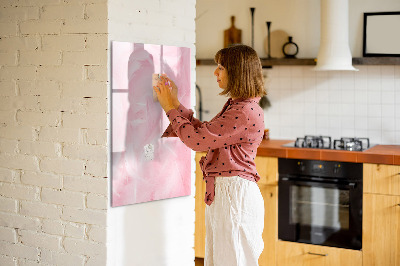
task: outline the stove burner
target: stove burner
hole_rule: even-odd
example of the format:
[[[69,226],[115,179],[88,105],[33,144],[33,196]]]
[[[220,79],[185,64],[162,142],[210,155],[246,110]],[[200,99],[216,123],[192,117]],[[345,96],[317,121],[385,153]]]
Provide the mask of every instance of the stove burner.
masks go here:
[[[370,146],[369,139],[367,138],[342,138],[339,140],[334,140],[334,143],[333,148],[336,149],[354,151],[362,151],[369,148]]]
[[[307,135],[303,138],[297,138],[295,143],[294,145],[295,147],[312,148],[320,148],[327,149],[331,148],[331,137],[325,136],[315,136]]]

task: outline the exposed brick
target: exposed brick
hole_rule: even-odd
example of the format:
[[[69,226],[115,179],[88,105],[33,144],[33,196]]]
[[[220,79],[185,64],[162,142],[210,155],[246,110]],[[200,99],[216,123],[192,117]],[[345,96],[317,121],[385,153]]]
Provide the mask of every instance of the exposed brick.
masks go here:
[[[87,129],[87,135],[86,142],[87,144],[96,145],[106,145],[107,143],[107,131],[105,130],[91,129]]]
[[[56,51],[83,51],[85,48],[85,36],[81,34],[65,34],[61,35],[55,35],[57,36],[50,35],[46,35],[42,37],[42,50],[45,51],[49,50]]]
[[[3,138],[13,139],[26,140],[33,140],[34,132],[32,127],[26,126],[8,126],[4,127],[0,127],[0,137]]]
[[[82,175],[84,170],[84,162],[80,160],[63,159],[49,158],[45,158],[40,161],[39,165],[41,170],[45,172],[52,172],[61,174],[74,175]]]
[[[94,51],[95,50],[103,53],[109,49],[108,47],[109,43],[108,36],[107,34],[87,34],[86,37],[86,49]]]
[[[0,195],[11,198],[18,199],[30,200],[34,200],[38,199],[39,192],[37,188],[35,187],[18,184],[6,183],[0,183]]]
[[[61,128],[47,127],[43,127],[40,129],[39,136],[39,140],[42,141],[52,141],[59,142],[74,143],[78,143],[79,141],[79,129],[73,128]]]
[[[76,65],[106,65],[107,63],[107,55],[106,51],[100,52],[102,51],[94,50],[95,51],[89,50],[85,50],[87,51],[67,51],[63,52],[63,64]]]
[[[61,29],[62,23],[61,21],[50,20],[46,21],[42,20],[37,20],[39,21],[31,21],[21,22],[20,25],[20,32],[23,34],[59,34]]]
[[[63,148],[63,155],[68,158],[77,159],[88,160],[99,161],[103,161],[107,160],[107,148],[104,146],[88,145],[70,144],[66,144]]]
[[[103,114],[68,114],[64,113],[63,116],[63,126],[66,128],[96,128],[105,129],[107,126],[107,116]]]
[[[61,52],[57,51],[45,51],[47,52],[39,51],[21,51],[20,54],[19,61],[20,65],[60,65],[61,63]]]
[[[39,19],[39,8],[37,7],[8,7],[4,8],[0,8],[0,21],[8,22],[9,21],[21,21]]]
[[[109,21],[102,19],[104,20],[89,20],[79,19],[76,19],[72,20],[67,20],[61,29],[61,33],[97,33],[95,34],[102,33],[107,33],[107,27],[108,29],[107,22]]]
[[[105,211],[101,211],[86,209],[79,209],[68,207],[64,207],[63,210],[62,219],[68,221],[80,223],[84,223],[102,226],[106,226],[106,216],[107,216]]]
[[[71,113],[82,112],[85,110],[83,103],[85,99],[79,98],[68,98],[56,96],[47,97],[45,96],[41,96],[41,102],[40,106],[43,111],[50,111],[67,112]]]
[[[106,253],[106,245],[102,243],[98,243],[90,241],[71,238],[66,237],[63,243],[66,251],[68,252],[85,255],[90,256],[98,256]]]
[[[0,69],[0,79],[7,80],[15,79],[18,80],[34,80],[36,77],[36,67],[34,66],[5,66]]]
[[[95,97],[106,98],[107,96],[107,84],[106,82],[102,82],[85,80],[84,82],[63,82],[62,85],[62,90],[63,96],[70,97]]]
[[[19,259],[18,262],[18,266],[37,266],[41,264],[37,261],[30,260],[26,259]]]
[[[32,185],[43,187],[54,188],[62,188],[62,177],[58,175],[48,173],[36,172],[28,171],[24,171],[21,176],[21,181],[23,184]]]
[[[0,81],[0,85],[1,89],[0,92],[0,96],[16,96],[16,94],[15,89],[16,85],[14,81]]]
[[[9,198],[7,198],[0,196],[0,211],[16,213],[18,205],[17,200]],[[1,186],[0,188],[0,194],[1,192]]]
[[[74,254],[69,253],[57,252],[45,249],[41,249],[41,262],[59,266],[84,265],[85,259],[85,257]]]
[[[4,227],[0,227],[0,240],[3,240],[8,242],[15,243],[17,242],[17,236],[15,230],[16,229]]]
[[[7,52],[0,52],[0,57],[2,61],[2,65],[9,66],[13,66],[17,65],[17,52],[15,51],[11,51]]]
[[[108,77],[107,76],[107,67],[103,66],[86,66],[86,78],[90,80],[97,81],[107,81]]]
[[[17,112],[17,121],[25,125],[40,126],[58,126],[60,122],[61,118],[61,116],[59,112],[36,112],[24,111],[21,111]]]
[[[12,97],[12,100],[10,100],[12,107],[12,109],[28,111],[39,111],[39,101],[37,96],[19,96],[15,97]]]
[[[83,224],[71,223],[67,223],[65,226],[65,236],[82,239],[85,237],[85,225]]]
[[[93,161],[89,161],[86,163],[86,167],[85,174],[86,174],[99,177],[106,177],[107,175],[107,163],[105,162]]]
[[[43,10],[41,14],[41,19],[50,19],[48,20],[57,19],[83,19],[84,11],[84,5],[79,5],[73,4],[75,5],[49,5],[43,6]]]
[[[0,111],[0,122],[9,125],[17,124],[15,122],[15,115],[16,111],[14,110],[10,110],[6,111]]]
[[[20,207],[20,214],[28,216],[35,217],[54,219],[59,219],[61,215],[61,208],[56,205],[49,204],[45,204],[40,202],[22,201],[21,200]]]
[[[16,244],[3,241],[0,241],[0,250],[2,254],[19,258],[26,258],[28,259],[37,260],[39,256],[39,251],[37,248],[33,247],[26,246],[18,243]]]
[[[15,172],[15,171],[10,169],[4,168],[0,168],[0,181],[12,183],[10,182],[14,182],[16,173]]]
[[[38,164],[36,158],[32,156],[21,155],[17,154],[16,155],[0,154],[0,167],[8,168],[12,169],[29,170],[34,170],[32,171],[38,170]]]
[[[107,253],[103,253],[105,254],[96,255],[98,256],[93,256],[89,257],[88,261],[87,261],[85,266],[95,266],[104,265],[105,261],[107,261]]]
[[[58,235],[62,236],[64,233],[64,225],[62,221],[60,220],[43,219],[42,226],[42,231],[45,233],[53,235]]]
[[[58,67],[50,66],[39,66],[38,69],[37,78],[40,80],[64,81],[81,80],[82,80],[84,76],[84,74],[83,67],[73,66],[65,66],[61,65],[63,66],[56,66]]]
[[[105,227],[90,226],[89,230],[88,231],[88,235],[90,240],[97,242],[106,243],[106,238],[107,232]]]
[[[2,37],[0,40],[0,51],[6,51],[4,52],[19,50],[35,50],[40,48],[40,37],[38,36],[33,36],[29,35],[29,36],[7,37]]]
[[[21,154],[36,155],[40,156],[57,157],[57,151],[56,153],[57,146],[58,145],[52,142],[46,142],[40,141],[42,142],[24,141],[20,141],[18,146]]]
[[[77,208],[82,207],[84,206],[84,202],[85,196],[83,193],[74,192],[63,190],[56,190],[45,188],[43,188],[41,194],[42,198],[42,202],[47,203],[57,204],[66,206],[79,207]]]
[[[29,82],[25,81],[18,81],[18,85],[19,89],[21,95],[28,95],[39,96],[43,95],[48,96],[59,96],[61,93],[60,87],[57,81],[42,80],[40,81]]]
[[[88,4],[86,7],[86,15],[88,20],[94,19],[96,20],[103,19],[107,20],[108,18],[108,14],[107,9],[108,11],[107,3],[102,3],[98,4]]]
[[[39,230],[41,225],[40,221],[38,218],[28,217],[21,215],[2,212],[0,212],[0,226],[22,229],[35,230]]]
[[[14,154],[16,152],[17,148],[18,141],[14,140],[4,139],[0,139],[0,151],[5,153]]]
[[[81,192],[90,192],[105,195],[107,194],[107,186],[108,180],[104,178],[89,177],[85,176],[83,177],[65,176],[64,179],[64,187],[68,190],[76,191]]]
[[[17,266],[17,259],[10,256],[0,255],[0,265],[9,266]]]
[[[59,236],[50,235],[33,231],[23,230],[19,230],[20,239],[21,243],[27,246],[36,247],[40,247],[56,251],[60,250],[61,246],[61,237]]]

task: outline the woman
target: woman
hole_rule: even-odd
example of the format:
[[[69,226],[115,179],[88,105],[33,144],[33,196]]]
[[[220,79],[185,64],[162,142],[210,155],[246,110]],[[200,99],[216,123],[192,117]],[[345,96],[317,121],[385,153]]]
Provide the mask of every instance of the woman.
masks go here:
[[[262,233],[264,222],[264,208],[263,199],[256,182],[260,179],[254,161],[258,147],[262,140],[264,131],[264,120],[263,111],[258,104],[260,97],[266,94],[264,88],[261,64],[259,58],[253,49],[244,45],[235,45],[218,51],[215,56],[215,62],[219,65],[214,73],[222,90],[220,94],[230,97],[221,111],[209,122],[202,122],[192,117],[194,113],[180,104],[177,98],[177,89],[174,83],[165,76],[162,76],[160,82],[153,88],[156,93],[161,106],[166,113],[171,123],[163,137],[178,136],[186,146],[196,151],[208,151],[206,156],[200,160],[200,164],[206,184],[206,193],[205,197],[206,209],[206,242],[205,265],[232,266],[258,265],[258,259],[263,249]]]

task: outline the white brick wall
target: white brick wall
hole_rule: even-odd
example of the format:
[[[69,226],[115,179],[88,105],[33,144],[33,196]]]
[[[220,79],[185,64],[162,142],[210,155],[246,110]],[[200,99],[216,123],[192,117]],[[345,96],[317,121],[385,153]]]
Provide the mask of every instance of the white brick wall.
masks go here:
[[[1,0],[0,5],[0,149],[0,265],[106,265],[106,220],[108,192],[107,187],[107,124],[107,51],[108,47],[107,24],[107,0],[83,0],[75,1],[53,0]]]

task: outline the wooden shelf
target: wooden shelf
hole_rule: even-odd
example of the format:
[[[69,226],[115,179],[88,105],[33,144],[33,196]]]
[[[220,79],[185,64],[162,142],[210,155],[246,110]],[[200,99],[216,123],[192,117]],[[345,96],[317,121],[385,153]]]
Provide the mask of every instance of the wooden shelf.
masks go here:
[[[265,58],[260,58],[263,67],[270,67],[280,65],[280,66],[285,65],[316,65],[316,59],[312,58],[273,58],[269,59]],[[359,58],[353,58],[352,62],[354,66],[355,65],[400,65],[400,57],[363,57]],[[196,59],[196,66],[203,65],[215,65],[214,59]]]

